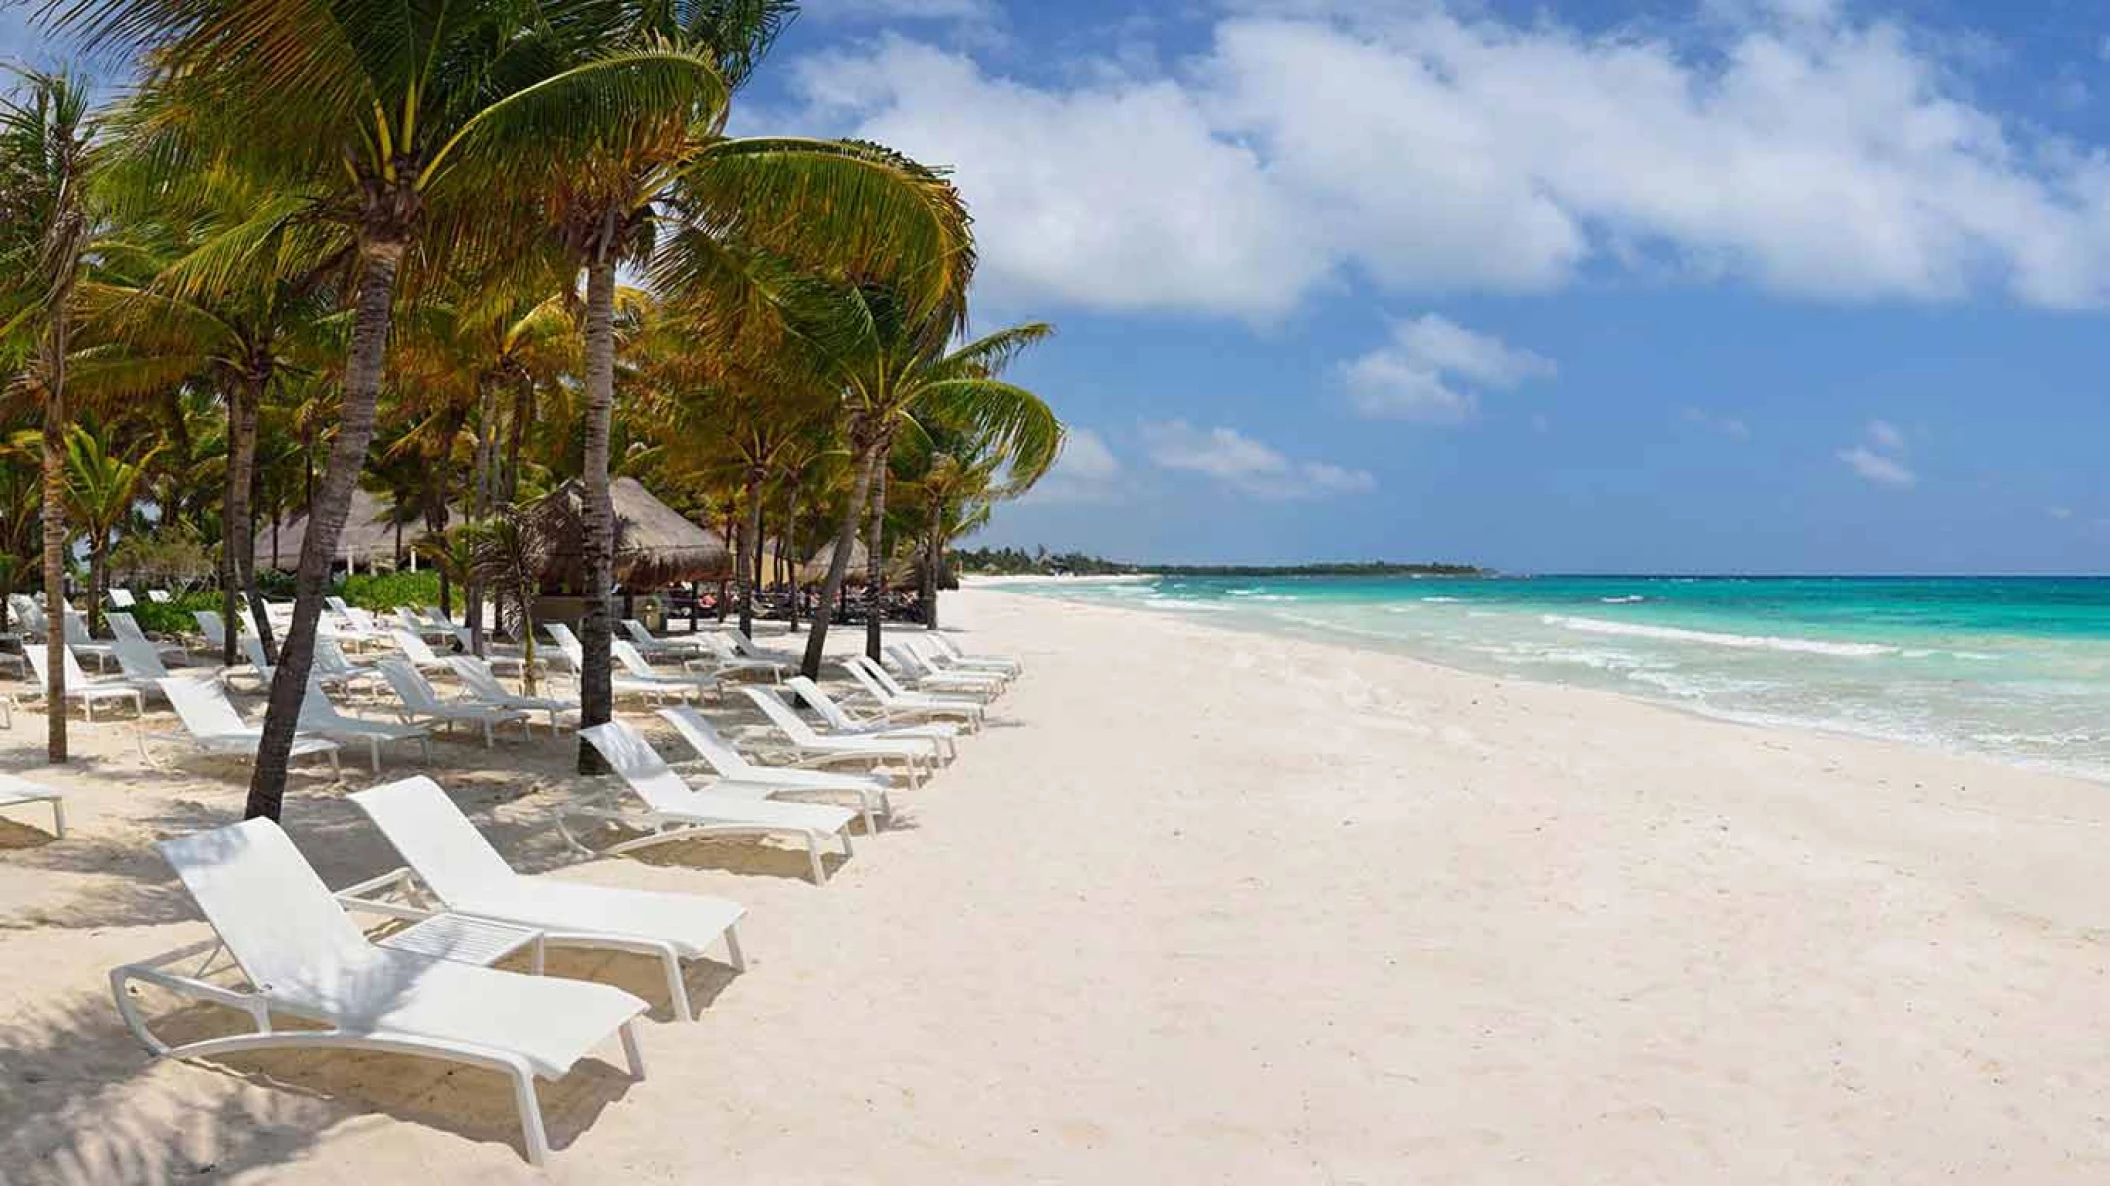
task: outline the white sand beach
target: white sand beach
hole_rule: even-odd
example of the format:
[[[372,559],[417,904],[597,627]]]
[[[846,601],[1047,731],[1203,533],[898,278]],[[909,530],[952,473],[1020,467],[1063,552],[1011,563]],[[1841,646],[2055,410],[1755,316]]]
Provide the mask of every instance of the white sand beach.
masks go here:
[[[2099,1182],[2110,1176],[2110,887],[2101,875],[2110,797],[2102,786],[1907,747],[1707,721],[1617,696],[1461,674],[1385,654],[1220,630],[1183,618],[971,588],[945,605],[970,648],[1022,656],[1029,670],[953,767],[897,800],[899,827],[865,839],[824,888],[803,881],[804,853],[732,842],[580,864],[567,857],[545,816],[567,789],[571,742],[439,745],[433,772],[516,866],[586,881],[713,893],[746,903],[747,973],[693,966],[700,1021],[670,1021],[654,964],[631,956],[559,957],[552,971],[618,982],[656,1005],[643,1036],[650,1077],[630,1082],[614,1045],[541,1094],[557,1153],[546,1171],[524,1162],[506,1083],[498,1076],[392,1056],[296,1052],[201,1063],[153,1062],[122,1028],[104,988],[109,968],[204,937],[205,929],[150,842],[236,818],[244,775],[230,765],[143,766],[125,724],[76,729],[84,761],[45,780],[69,792],[70,837],[51,843],[28,808],[0,831],[0,1177],[6,1183],[256,1182],[377,1183],[1311,1182]],[[296,773],[285,823],[325,880],[340,886],[396,863],[326,774]],[[32,773],[44,722],[27,711],[0,738],[0,770]],[[220,1019],[188,1012],[163,1024],[195,1031]]]

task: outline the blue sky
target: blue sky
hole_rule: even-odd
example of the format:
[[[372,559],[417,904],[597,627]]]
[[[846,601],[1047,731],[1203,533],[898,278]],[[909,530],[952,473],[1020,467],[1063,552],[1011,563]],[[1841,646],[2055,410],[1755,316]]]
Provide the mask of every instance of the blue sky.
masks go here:
[[[1061,335],[1015,373],[1056,402],[1082,438],[1046,489],[1003,511],[977,542],[1074,547],[1135,559],[1449,558],[1524,570],[2097,571],[2110,568],[2109,393],[2110,324],[2110,11],[2056,0],[1875,6],[1823,0],[1650,0],[1642,3],[1274,2],[1006,4],[996,0],[853,0],[811,7],[748,102],[756,125],[869,135],[958,170],[983,236],[983,321],[1047,318]]]
[[[1083,549],[1136,560],[1458,559],[1518,570],[2110,571],[2110,407],[2103,366],[2110,344],[2110,12],[2076,0],[1864,4],[1843,0],[1179,0],[1175,3],[813,0],[746,96],[739,128],[867,135],[959,172],[983,246],[979,321],[1053,320],[1060,335],[1013,372],[1053,401],[1077,433],[1057,474],[973,541]],[[0,33],[20,57],[48,54],[0,13]]]

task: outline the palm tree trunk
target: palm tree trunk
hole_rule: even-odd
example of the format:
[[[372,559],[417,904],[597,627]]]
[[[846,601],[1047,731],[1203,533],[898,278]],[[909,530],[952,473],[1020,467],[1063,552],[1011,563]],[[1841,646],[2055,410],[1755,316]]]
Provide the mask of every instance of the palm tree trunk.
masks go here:
[[[275,660],[275,641],[255,575],[254,510],[255,460],[261,402],[269,380],[260,374],[245,378],[230,427],[230,471],[223,552],[232,550],[238,583],[250,607],[252,622],[267,658]],[[224,617],[229,626],[227,649],[232,654],[236,618],[231,614]]]
[[[89,587],[87,593],[87,611],[85,615],[91,637],[99,626],[100,602],[98,592],[103,586],[107,548],[107,535],[99,533],[89,550]]]
[[[880,660],[883,640],[884,555],[882,551],[888,470],[885,458],[888,452],[887,442],[879,446],[870,495],[871,504],[868,542],[866,603],[867,611],[865,650],[868,657],[875,662]]]
[[[279,818],[293,739],[313,660],[315,635],[335,556],[372,435],[377,395],[383,373],[397,275],[407,247],[415,199],[410,193],[395,193],[396,205],[389,233],[367,232],[361,242],[361,269],[339,426],[320,491],[311,504],[298,575],[294,618],[277,665],[245,810],[245,818]]]
[[[584,667],[580,673],[581,729],[608,722],[612,717],[610,593],[613,581],[614,518],[609,473],[614,374],[614,313],[617,211],[609,209],[589,253],[585,336],[586,356],[584,383],[586,398],[583,465],[582,542],[585,587],[580,635]],[[597,774],[606,771],[597,751],[583,739],[578,743],[578,769],[581,774]]]
[[[738,554],[735,559],[736,579],[740,587],[739,630],[751,636],[753,631],[755,587],[761,580],[762,540],[761,478],[758,471],[749,470],[746,483],[747,515],[746,538],[739,542]],[[748,546],[753,544],[753,555],[750,561]]]
[[[924,563],[924,574],[922,599],[924,623],[927,629],[935,631],[939,628],[938,598],[942,575],[942,559],[943,551],[941,518],[939,512],[934,511],[929,522]]]
[[[246,381],[238,381],[229,385],[227,392],[227,432],[230,449],[223,494],[220,572],[222,586],[221,617],[224,626],[221,658],[223,666],[233,668],[238,658],[236,640],[240,619],[239,597],[243,584],[239,575],[239,526],[245,515],[248,487],[241,440],[242,406],[247,397]]]
[[[798,490],[797,478],[793,477],[787,484],[786,519],[780,537],[780,562],[783,568],[790,601],[789,612],[791,632],[799,630],[799,614],[802,591],[799,578],[798,567],[800,559],[797,554],[795,537]]]
[[[70,417],[65,398],[65,372],[69,333],[64,309],[70,300],[59,300],[47,336],[45,415],[42,436],[42,457],[44,496],[42,511],[43,563],[48,681],[45,689],[47,721],[47,762],[57,764],[68,761],[67,714],[65,705],[64,560],[66,541],[64,439]],[[70,293],[71,283],[62,286]]]
[[[850,552],[855,539],[880,453],[877,443],[867,446],[858,460],[857,476],[850,501],[836,534],[829,567],[811,623],[808,642],[801,665],[802,673],[809,679],[819,679],[827,632],[835,602],[842,589]]]

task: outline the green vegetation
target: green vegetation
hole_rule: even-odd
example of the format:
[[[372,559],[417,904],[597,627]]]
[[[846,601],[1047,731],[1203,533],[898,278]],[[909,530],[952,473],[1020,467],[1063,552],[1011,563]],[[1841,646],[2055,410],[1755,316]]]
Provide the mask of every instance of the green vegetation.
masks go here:
[[[1058,575],[1091,576],[1130,575],[1147,573],[1173,576],[1276,577],[1321,576],[1374,577],[1402,576],[1476,577],[1492,575],[1492,571],[1469,565],[1442,563],[1393,563],[1389,562],[1325,563],[1283,566],[1138,564],[1113,561],[1082,553],[1049,553],[1044,547],[1029,553],[1017,548],[961,549],[953,555],[962,572],[995,575]]]
[[[866,141],[730,136],[735,102],[798,9],[793,0],[614,6],[590,0],[404,0],[386,10],[261,0],[171,6],[156,0],[87,0],[40,9],[41,33],[134,73],[94,85],[67,72],[13,74],[0,107],[0,582],[99,602],[106,583],[206,591],[148,613],[162,630],[184,630],[194,596],[232,618],[247,591],[257,631],[273,646],[260,595],[294,599],[246,811],[276,818],[323,598],[335,585],[354,492],[373,493],[400,527],[401,551],[435,540],[441,573],[358,575],[343,584],[348,599],[375,608],[466,600],[471,623],[500,598],[515,629],[545,573],[523,567],[533,547],[500,556],[449,529],[499,524],[549,490],[577,481],[582,527],[565,564],[584,573],[582,723],[607,720],[616,532],[609,484],[626,475],[732,544],[730,603],[749,615],[756,589],[811,582],[810,559],[834,540],[806,665],[811,675],[857,539],[877,622],[882,577],[907,573],[932,621],[949,548],[1045,473],[1063,445],[1063,426],[1040,396],[1003,380],[1007,364],[1053,331],[1033,321],[963,343],[977,258],[969,213],[944,168]],[[305,515],[299,554],[275,558],[256,539]],[[65,761],[65,715],[52,713],[47,756]],[[68,586],[74,557],[87,559],[86,589]]]

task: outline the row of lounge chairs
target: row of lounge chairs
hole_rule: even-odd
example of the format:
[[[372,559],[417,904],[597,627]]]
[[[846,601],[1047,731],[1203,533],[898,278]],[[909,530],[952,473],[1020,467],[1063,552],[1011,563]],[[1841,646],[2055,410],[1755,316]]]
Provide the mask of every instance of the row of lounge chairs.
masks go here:
[[[711,896],[610,888],[522,875],[505,862],[433,779],[415,776],[349,795],[402,857],[405,866],[332,893],[274,822],[253,820],[163,842],[158,846],[213,928],[212,940],[112,971],[110,987],[125,1024],[157,1056],[208,1057],[267,1048],[341,1048],[410,1054],[496,1070],[512,1082],[526,1157],[539,1166],[550,1152],[534,1080],[558,1078],[614,1036],[634,1078],[646,1074],[636,1026],[648,1003],[611,985],[542,976],[548,946],[578,946],[639,953],[659,961],[675,1018],[694,1018],[681,965],[721,949],[732,969],[746,969],[737,929],[745,908]],[[749,759],[691,704],[672,704],[657,711],[717,780],[695,786],[626,721],[582,729],[636,804],[573,803],[555,817],[565,840],[590,855],[605,856],[697,836],[787,834],[804,838],[816,884],[826,882],[823,846],[838,844],[850,856],[850,825],[861,817],[869,834],[891,815],[887,778],[817,768],[850,763],[918,775],[949,757],[958,733],[978,727],[989,700],[1018,672],[945,650],[934,670],[991,675],[966,695],[904,686],[886,668],[861,661],[844,665],[867,691],[884,690],[901,709],[862,717],[801,676],[787,682],[831,729],[815,730],[770,686],[740,690],[787,741],[791,765],[761,765]],[[173,1044],[153,1033],[135,992],[146,985],[248,1014],[254,1031]],[[166,691],[183,705],[224,696],[212,681],[176,679]],[[597,848],[588,846],[581,823],[639,832],[636,838]],[[351,911],[383,916],[395,929],[369,934],[353,924]],[[527,951],[531,975],[499,970],[490,965]],[[19,789],[0,779],[0,805],[40,800],[7,797]],[[279,1028],[273,1016],[297,1017],[313,1028]],[[956,723],[902,723],[910,717],[945,715]],[[382,664],[418,676],[407,661]]]

